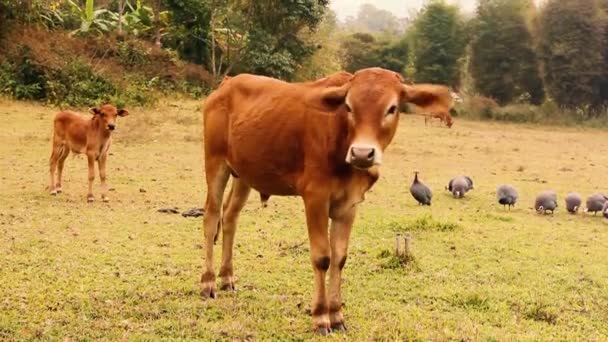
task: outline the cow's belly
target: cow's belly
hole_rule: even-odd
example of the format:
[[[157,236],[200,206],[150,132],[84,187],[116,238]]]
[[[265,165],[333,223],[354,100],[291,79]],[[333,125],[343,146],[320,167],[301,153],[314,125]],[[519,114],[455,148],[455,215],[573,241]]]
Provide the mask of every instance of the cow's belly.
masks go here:
[[[241,120],[235,119],[231,127],[228,139],[227,160],[229,165],[236,175],[257,191],[270,195],[297,195],[296,182],[297,177],[302,174],[304,167],[304,152],[296,129],[290,121],[284,119],[280,120],[275,120],[262,114],[256,113],[258,115],[244,116]]]
[[[236,176],[242,180],[254,189],[264,194],[284,196],[297,195],[297,190],[295,184],[295,178],[284,170],[271,167],[273,166],[267,168],[260,164],[255,163],[254,165],[246,161],[232,160],[228,160],[228,164]]]

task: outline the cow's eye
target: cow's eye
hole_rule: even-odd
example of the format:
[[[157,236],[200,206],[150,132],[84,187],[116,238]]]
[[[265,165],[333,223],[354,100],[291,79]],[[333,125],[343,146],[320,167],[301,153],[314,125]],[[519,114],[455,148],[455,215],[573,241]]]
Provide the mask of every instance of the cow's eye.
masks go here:
[[[397,110],[397,106],[393,105],[394,106],[391,106],[388,110],[386,114],[387,115],[395,114]]]
[[[352,111],[351,107],[347,104],[345,104],[347,112],[352,113]]]

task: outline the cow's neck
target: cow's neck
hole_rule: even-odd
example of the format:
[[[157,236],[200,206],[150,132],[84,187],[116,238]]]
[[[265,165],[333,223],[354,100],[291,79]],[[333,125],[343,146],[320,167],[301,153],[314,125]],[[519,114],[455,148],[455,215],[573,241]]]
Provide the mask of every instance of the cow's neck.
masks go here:
[[[336,167],[335,171],[343,183],[340,187],[347,190],[335,197],[332,207],[333,215],[339,215],[343,210],[347,210],[353,206],[363,201],[365,193],[372,187],[379,177],[379,173],[377,167],[373,167],[369,169],[359,169],[355,168],[345,160],[350,146],[351,138],[351,134],[348,129],[346,112],[337,114],[336,144],[336,148],[333,154]]]

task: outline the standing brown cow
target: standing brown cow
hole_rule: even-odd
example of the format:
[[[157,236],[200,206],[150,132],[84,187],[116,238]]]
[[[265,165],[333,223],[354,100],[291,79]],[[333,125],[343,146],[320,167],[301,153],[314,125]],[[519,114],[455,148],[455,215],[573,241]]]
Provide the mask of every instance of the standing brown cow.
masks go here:
[[[102,201],[108,201],[106,179],[106,163],[108,151],[111,144],[111,133],[116,127],[117,116],[126,116],[130,113],[124,109],[117,109],[114,105],[105,105],[90,109],[93,115],[92,119],[87,119],[77,113],[69,111],[58,112],[54,120],[54,127],[52,147],[52,153],[50,159],[50,192],[52,196],[62,192],[62,174],[65,160],[70,152],[77,153],[86,153],[88,164],[88,189],[87,200],[90,202],[94,201],[92,186],[95,176],[94,163],[98,162],[102,191]],[[58,173],[55,184],[55,172],[56,168]]]
[[[232,256],[237,219],[252,188],[265,195],[298,196],[303,198],[310,242],[310,255],[314,273],[314,292],[312,300],[312,319],[316,331],[325,335],[332,330],[345,330],[341,294],[341,273],[346,261],[348,243],[357,205],[379,176],[378,167],[382,162],[384,151],[394,136],[399,120],[398,108],[401,103],[411,102],[423,108],[437,109],[444,102],[444,91],[438,92],[404,84],[400,75],[377,67],[363,70],[336,83],[330,81],[292,84],[265,77],[243,74],[227,80],[207,98],[204,109],[204,152],[207,189],[206,210],[204,221],[206,267],[201,279],[203,296],[215,297],[216,286],[213,259],[213,244],[216,231],[220,222],[223,235],[221,267],[219,273],[222,289],[234,290],[233,265]],[[232,188],[221,213],[224,190],[231,173],[234,177]],[[329,284],[326,290],[326,274],[329,270]]]

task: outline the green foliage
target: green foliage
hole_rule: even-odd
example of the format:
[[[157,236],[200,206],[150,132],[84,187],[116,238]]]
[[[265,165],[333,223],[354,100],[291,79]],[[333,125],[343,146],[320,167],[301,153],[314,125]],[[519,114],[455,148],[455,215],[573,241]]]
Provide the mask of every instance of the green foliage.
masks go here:
[[[544,67],[544,76],[546,87],[552,99],[561,106],[573,108],[583,105],[597,106],[601,104],[600,85],[605,74],[606,62],[604,55],[606,44],[604,40],[606,34],[604,21],[595,0],[551,0],[546,4],[540,18],[540,52]],[[592,110],[589,114],[589,118],[594,115]]]
[[[83,61],[77,59],[68,63],[67,68],[52,71],[47,75],[48,80],[45,86],[47,90],[46,97],[46,101],[56,104],[78,106],[86,106],[97,103],[107,102],[111,96],[116,93],[116,89],[110,81],[94,73],[90,66]]]
[[[415,81],[421,83],[438,83],[457,87],[460,82],[461,66],[467,40],[465,24],[459,13],[458,7],[446,4],[443,0],[431,0],[423,9],[414,22],[411,34],[413,46],[413,64]]]
[[[533,5],[529,0],[480,0],[477,10],[477,16],[473,24],[473,37],[471,45],[471,72],[476,90],[481,94],[492,98],[503,104],[512,102],[519,98],[524,102],[528,101],[535,104],[541,103],[544,96],[544,91],[532,38],[524,17],[526,11],[530,11]]]
[[[209,64],[209,53],[211,48],[209,34],[210,30],[211,10],[207,1],[201,0],[165,0],[164,2],[169,12],[169,28],[163,42],[166,47],[177,50],[182,59],[195,63],[205,65]]]
[[[108,32],[115,24],[115,22],[111,20],[110,12],[106,9],[94,9],[94,0],[86,0],[84,8],[80,8],[80,6],[72,0],[67,0],[71,5],[73,10],[80,19],[80,27],[72,32],[76,34],[83,34],[96,33],[98,34]]]
[[[150,62],[149,54],[149,50],[145,50],[134,44],[134,41],[124,41],[120,42],[117,42],[116,45],[117,56],[120,61],[122,65],[129,67],[140,67]]]
[[[248,29],[246,33],[249,37],[242,64],[234,72],[249,72],[286,79],[292,79],[297,67],[314,54],[317,48],[314,43],[305,41],[298,33],[306,30],[314,31],[322,20],[328,1],[310,0],[263,0],[248,3],[242,10],[247,14]]]
[[[0,78],[0,88],[3,93],[22,100],[40,100],[45,98],[47,94],[46,83],[47,78],[42,67],[37,64],[31,57],[31,50],[27,47],[23,46],[17,49],[19,57],[12,61],[6,60],[1,64],[0,71],[2,75]]]
[[[373,67],[380,67],[402,73],[407,62],[409,47],[406,39],[401,39],[397,41],[379,41],[372,35],[368,33],[356,33],[345,38],[341,44],[342,66],[346,71],[353,72],[364,68]]]

